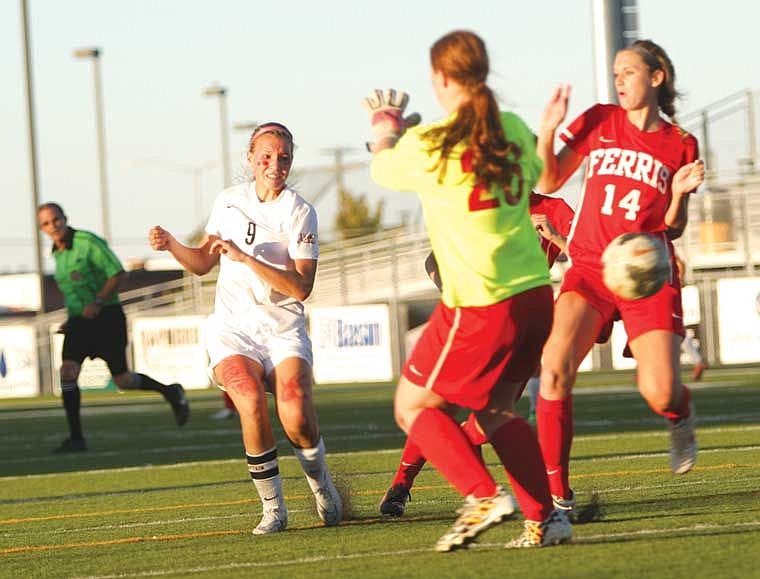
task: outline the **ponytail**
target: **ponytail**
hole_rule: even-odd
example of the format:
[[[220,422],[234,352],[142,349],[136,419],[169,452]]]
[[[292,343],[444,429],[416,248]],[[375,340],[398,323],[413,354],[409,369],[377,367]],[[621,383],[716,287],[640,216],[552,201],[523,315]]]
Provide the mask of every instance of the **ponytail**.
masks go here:
[[[469,100],[460,106],[453,121],[445,125],[430,129],[423,134],[423,139],[431,143],[430,152],[439,152],[440,156],[434,169],[439,169],[439,183],[445,178],[448,157],[454,147],[463,141],[472,153],[472,170],[475,174],[477,183],[497,184],[504,192],[506,201],[510,206],[519,203],[522,190],[522,173],[519,161],[522,151],[517,145],[508,141],[504,133],[500,112],[493,93],[486,83],[489,66],[484,42],[474,33],[463,31],[455,31],[439,39],[431,49],[431,64],[433,69],[442,73],[458,83],[469,93]]]

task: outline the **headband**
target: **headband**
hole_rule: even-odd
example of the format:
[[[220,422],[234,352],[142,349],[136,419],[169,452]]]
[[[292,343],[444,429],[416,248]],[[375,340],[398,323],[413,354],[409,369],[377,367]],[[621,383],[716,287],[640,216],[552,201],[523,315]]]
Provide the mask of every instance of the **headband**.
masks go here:
[[[257,126],[250,138],[250,143],[252,143],[259,137],[266,133],[279,132],[284,132],[291,142],[294,140],[292,134],[286,126],[280,123],[274,122],[267,122]]]

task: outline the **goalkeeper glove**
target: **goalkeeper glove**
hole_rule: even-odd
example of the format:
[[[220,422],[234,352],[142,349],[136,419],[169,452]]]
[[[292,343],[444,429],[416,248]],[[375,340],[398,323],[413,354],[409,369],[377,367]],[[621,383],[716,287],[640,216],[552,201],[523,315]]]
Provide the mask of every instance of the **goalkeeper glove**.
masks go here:
[[[383,91],[375,89],[371,95],[363,100],[364,107],[371,115],[372,130],[375,138],[374,142],[367,143],[367,148],[370,152],[375,153],[387,148],[393,147],[407,128],[419,124],[421,120],[420,114],[415,113],[404,118],[403,114],[409,99],[408,94],[402,91],[397,91],[393,89],[387,89]]]

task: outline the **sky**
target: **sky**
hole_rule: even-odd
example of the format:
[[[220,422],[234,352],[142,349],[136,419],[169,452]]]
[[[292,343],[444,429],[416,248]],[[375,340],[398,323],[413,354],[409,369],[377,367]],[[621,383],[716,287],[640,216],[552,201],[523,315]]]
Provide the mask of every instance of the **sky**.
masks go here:
[[[411,94],[409,110],[419,111],[427,122],[443,116],[430,87],[428,48],[438,37],[455,28],[469,28],[484,37],[490,53],[492,73],[489,80],[503,108],[517,111],[534,129],[552,88],[562,81],[574,85],[568,120],[594,103],[591,0],[485,0],[428,2],[343,0],[272,2],[237,0],[28,0],[36,113],[40,201],[57,201],[65,207],[72,227],[101,231],[92,64],[72,57],[73,49],[91,46],[101,47],[112,243],[121,259],[152,256],[145,240],[149,228],[159,223],[183,239],[205,219],[215,196],[221,190],[219,101],[202,95],[205,88],[217,82],[227,88],[229,125],[273,119],[288,124],[296,139],[295,166],[300,190],[308,200],[327,182],[327,175],[310,170],[332,163],[329,147],[349,147],[347,161],[368,161],[362,145],[370,137],[369,122],[360,100],[375,88],[395,87]],[[685,94],[678,109],[691,112],[739,90],[760,87],[756,26],[760,19],[760,3],[741,0],[639,0],[639,36],[662,43],[675,63],[679,89]],[[18,0],[0,0],[0,144],[3,227],[0,237],[0,272],[33,271],[33,224],[22,58],[20,5]],[[370,183],[364,170],[349,173],[346,185],[354,193],[367,194],[371,204],[384,199],[387,225],[418,213],[416,196],[384,191]],[[335,196],[328,193],[316,204],[323,239],[333,236]],[[240,177],[248,133],[230,130],[233,175]]]

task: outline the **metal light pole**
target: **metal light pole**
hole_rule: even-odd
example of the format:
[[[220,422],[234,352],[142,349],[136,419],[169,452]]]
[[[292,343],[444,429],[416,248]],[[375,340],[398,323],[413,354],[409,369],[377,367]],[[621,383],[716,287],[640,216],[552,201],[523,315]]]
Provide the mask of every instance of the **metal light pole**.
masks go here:
[[[223,179],[223,187],[226,188],[231,184],[229,162],[229,134],[226,99],[227,89],[220,85],[216,84],[208,87],[203,91],[203,96],[214,97],[218,97],[220,110],[221,149],[221,160]]]
[[[46,302],[40,232],[37,222],[37,209],[39,205],[39,185],[37,159],[33,80],[31,72],[31,55],[28,13],[26,0],[20,0],[20,10],[22,29],[22,48],[24,68],[29,157],[30,163],[30,181],[32,197],[32,221],[34,229],[34,248],[40,300],[40,313],[46,313]],[[36,334],[36,346],[38,357],[38,376],[40,388],[40,393],[52,393],[53,385],[52,367],[49,344],[49,335],[45,324],[38,323],[35,330]]]
[[[612,70],[615,55],[619,50],[628,46],[638,39],[638,13],[637,0],[592,0],[594,62],[596,94],[597,101],[601,103],[616,103],[617,99]]]
[[[73,53],[73,58],[91,60],[93,64],[93,72],[95,103],[96,129],[101,203],[102,236],[106,241],[110,241],[110,221],[108,185],[107,177],[105,133],[100,59],[102,52],[98,47],[76,49]]]
[[[34,109],[34,99],[33,80],[31,72],[31,50],[30,46],[28,13],[26,0],[20,0],[20,8],[22,29],[23,59],[24,64],[28,142],[28,147],[30,167],[30,180],[32,199],[32,221],[34,229],[34,240],[35,262],[38,281],[40,300],[40,310],[43,314],[46,310],[45,303],[44,276],[40,232],[37,223],[37,209],[39,205],[39,185],[37,159],[36,132]]]

